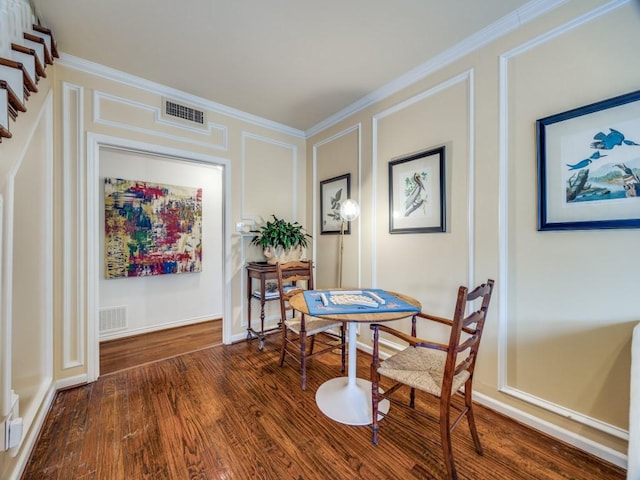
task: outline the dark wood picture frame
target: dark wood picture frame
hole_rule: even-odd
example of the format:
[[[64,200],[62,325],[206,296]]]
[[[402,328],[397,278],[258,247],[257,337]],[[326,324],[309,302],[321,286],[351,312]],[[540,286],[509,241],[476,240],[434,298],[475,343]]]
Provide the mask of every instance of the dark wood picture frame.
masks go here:
[[[320,182],[320,234],[340,234],[342,220],[340,216],[340,206],[346,199],[351,198],[350,185],[350,173],[324,180]],[[350,234],[351,222],[346,222],[346,226],[344,230],[344,234]]]
[[[437,233],[446,231],[445,159],[445,145],[405,156],[389,162],[388,172],[389,180],[389,232],[393,234],[418,233]]]

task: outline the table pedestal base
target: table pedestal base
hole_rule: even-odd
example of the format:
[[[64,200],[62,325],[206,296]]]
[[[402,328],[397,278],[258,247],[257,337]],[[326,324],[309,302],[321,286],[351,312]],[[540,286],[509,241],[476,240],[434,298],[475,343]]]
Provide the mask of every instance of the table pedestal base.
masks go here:
[[[355,384],[349,382],[349,377],[338,377],[323,383],[316,392],[316,402],[321,411],[331,419],[349,425],[370,425],[372,421],[371,388],[371,382],[360,378],[355,378]],[[389,400],[384,400],[379,403],[379,411],[386,414],[390,408]]]

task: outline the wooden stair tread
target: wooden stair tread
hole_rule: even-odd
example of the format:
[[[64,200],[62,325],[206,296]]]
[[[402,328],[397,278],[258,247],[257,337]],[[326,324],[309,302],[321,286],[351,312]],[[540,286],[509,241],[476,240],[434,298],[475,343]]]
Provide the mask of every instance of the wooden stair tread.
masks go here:
[[[29,75],[23,63],[10,59],[0,57],[0,65],[6,66],[12,68],[22,71],[23,83],[23,87],[24,99],[27,100],[29,96],[31,91],[30,87],[33,87],[37,89],[31,80]],[[24,110],[17,107],[17,110],[21,111],[27,111],[23,104]]]
[[[39,57],[34,49],[26,46],[13,43],[12,46],[12,51],[19,52],[24,54],[33,56],[34,59],[36,76],[35,81],[39,81],[39,77],[46,77],[45,68]]]
[[[4,80],[0,80],[0,88],[7,89],[9,103],[8,101],[9,114],[13,116],[12,112],[13,110],[17,116],[17,111],[26,112],[26,108],[9,84]],[[12,118],[15,120],[15,117]]]
[[[35,35],[25,32],[23,34],[23,38],[28,41],[38,44],[42,45],[44,52],[44,59],[43,59],[46,64],[53,64],[53,59],[50,52],[45,39],[39,36]]]
[[[59,58],[59,54],[57,48],[56,43],[54,39],[52,29],[39,25],[35,24],[33,26],[33,30],[39,33],[44,34],[50,36],[51,40],[51,53],[54,58]]]

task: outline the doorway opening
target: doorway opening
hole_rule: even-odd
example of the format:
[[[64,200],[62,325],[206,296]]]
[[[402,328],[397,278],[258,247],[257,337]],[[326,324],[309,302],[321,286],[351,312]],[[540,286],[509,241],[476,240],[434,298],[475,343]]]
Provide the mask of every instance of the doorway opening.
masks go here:
[[[89,352],[87,360],[87,381],[94,381],[100,373],[100,342],[138,336],[142,337],[166,330],[177,329],[222,318],[222,343],[228,343],[230,336],[230,317],[228,249],[230,245],[228,223],[229,214],[228,187],[230,178],[228,160],[111,137],[91,135],[88,147],[87,196],[89,204],[87,211],[87,288],[87,333]],[[202,268],[200,272],[105,279],[105,225],[104,186],[105,178],[119,178],[163,184],[196,187],[202,191]],[[103,322],[103,313],[118,310],[115,323]]]

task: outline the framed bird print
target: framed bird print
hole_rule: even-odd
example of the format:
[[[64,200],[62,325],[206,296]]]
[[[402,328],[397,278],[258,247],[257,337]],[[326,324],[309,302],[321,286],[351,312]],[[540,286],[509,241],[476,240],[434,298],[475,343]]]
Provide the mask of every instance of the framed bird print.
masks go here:
[[[321,234],[340,234],[342,221],[340,210],[342,203],[350,197],[350,174],[348,173],[343,175],[328,179],[320,182],[320,204]],[[350,222],[346,222],[344,234],[350,234]]]
[[[408,155],[389,162],[389,232],[393,234],[445,232],[445,146]]]
[[[619,228],[640,228],[640,90],[537,120],[538,230],[563,230]]]

